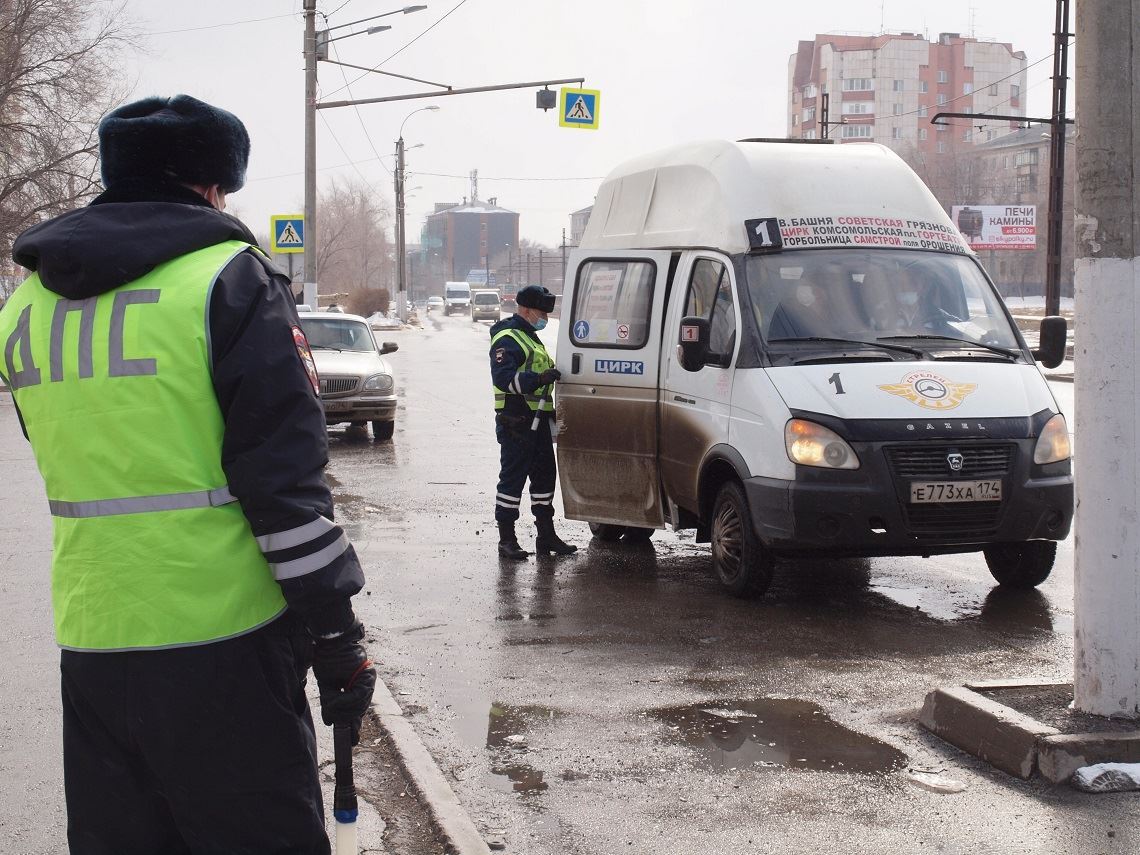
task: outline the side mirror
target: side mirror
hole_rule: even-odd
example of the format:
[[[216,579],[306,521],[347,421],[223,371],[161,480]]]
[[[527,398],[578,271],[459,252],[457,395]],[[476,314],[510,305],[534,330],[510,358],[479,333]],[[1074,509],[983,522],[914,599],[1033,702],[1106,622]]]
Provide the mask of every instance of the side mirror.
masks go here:
[[[399,347],[398,343],[394,342],[383,342],[380,349],[381,356],[397,351]]]
[[[697,371],[704,367],[707,361],[710,333],[709,320],[698,317],[686,317],[681,320],[679,335],[679,360],[683,368],[687,371]]]
[[[1046,368],[1054,368],[1058,366],[1064,361],[1067,347],[1067,322],[1065,318],[1060,316],[1047,316],[1040,322],[1039,347],[1032,352],[1034,359],[1041,362]]]

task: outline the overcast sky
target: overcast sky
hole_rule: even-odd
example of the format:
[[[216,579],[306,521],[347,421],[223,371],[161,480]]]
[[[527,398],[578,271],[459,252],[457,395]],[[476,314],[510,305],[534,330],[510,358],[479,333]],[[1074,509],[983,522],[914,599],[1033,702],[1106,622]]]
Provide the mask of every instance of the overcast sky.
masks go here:
[[[583,77],[587,88],[601,90],[600,130],[560,129],[556,112],[536,110],[533,88],[322,110],[317,119],[318,183],[337,177],[363,177],[392,207],[392,154],[401,123],[412,111],[434,103],[442,109],[413,115],[403,127],[406,145],[424,144],[408,154],[408,202],[408,236],[413,243],[432,204],[470,196],[469,171],[479,170],[479,196],[520,213],[520,236],[558,246],[571,212],[591,204],[601,177],[622,160],[649,150],[694,139],[785,136],[787,61],[799,41],[821,33],[920,32],[935,40],[941,31],[1012,43],[1029,61],[1028,114],[1049,114],[1055,8],[1049,0],[801,0],[575,0],[427,0],[428,9],[371,23],[392,25],[390,31],[344,39],[330,46],[339,61],[460,87]],[[301,0],[192,0],[128,0],[127,11],[146,36],[129,69],[135,97],[185,92],[232,110],[246,123],[253,142],[246,188],[230,198],[230,209],[260,234],[267,233],[269,215],[303,210],[303,21]],[[321,100],[345,100],[426,91],[425,85],[322,63],[318,75]],[[403,7],[385,0],[320,0],[330,28]],[[1075,48],[1070,53],[1069,77],[1075,73]],[[364,29],[346,26],[336,36]]]

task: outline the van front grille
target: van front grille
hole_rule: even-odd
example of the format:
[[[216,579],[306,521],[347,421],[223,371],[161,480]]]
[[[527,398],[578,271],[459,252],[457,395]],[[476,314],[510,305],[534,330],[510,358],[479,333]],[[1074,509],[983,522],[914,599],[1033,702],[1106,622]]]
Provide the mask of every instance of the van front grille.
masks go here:
[[[982,445],[957,444],[953,445],[939,443],[930,445],[889,447],[886,451],[889,467],[894,477],[905,478],[940,480],[986,478],[1000,477],[1009,473],[1016,446],[1010,443]],[[962,465],[956,470],[951,468],[949,458],[954,455],[961,455]]]

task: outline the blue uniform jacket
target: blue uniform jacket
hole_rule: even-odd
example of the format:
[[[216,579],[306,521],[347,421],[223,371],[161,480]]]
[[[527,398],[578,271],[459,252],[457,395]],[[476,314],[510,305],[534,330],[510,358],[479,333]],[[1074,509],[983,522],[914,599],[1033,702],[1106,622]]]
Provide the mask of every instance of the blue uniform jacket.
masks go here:
[[[522,396],[531,393],[541,385],[538,372],[520,370],[527,357],[521,347],[510,336],[504,336],[494,343],[489,353],[492,381],[495,387],[507,393],[506,403],[503,413],[509,416],[533,416]],[[535,341],[538,346],[544,347],[534,327],[519,315],[515,314],[498,322],[490,328],[491,339],[502,330],[514,328]]]

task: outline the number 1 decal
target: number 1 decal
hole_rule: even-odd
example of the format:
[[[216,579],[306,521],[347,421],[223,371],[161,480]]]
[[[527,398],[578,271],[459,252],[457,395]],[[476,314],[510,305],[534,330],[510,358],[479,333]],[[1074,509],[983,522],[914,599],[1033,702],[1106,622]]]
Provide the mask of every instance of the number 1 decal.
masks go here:
[[[782,240],[779,227],[779,219],[774,217],[766,218],[750,219],[745,221],[745,226],[748,236],[750,249],[769,252],[782,250]]]
[[[834,385],[836,390],[834,394],[839,395],[845,394],[840,375],[837,371],[828,378],[828,383]]]

